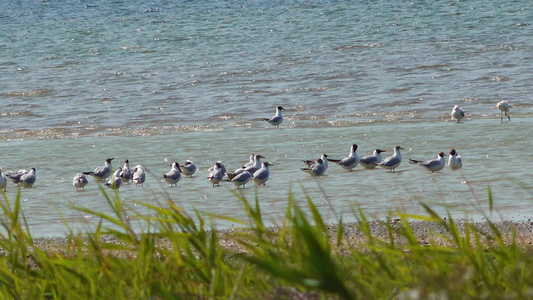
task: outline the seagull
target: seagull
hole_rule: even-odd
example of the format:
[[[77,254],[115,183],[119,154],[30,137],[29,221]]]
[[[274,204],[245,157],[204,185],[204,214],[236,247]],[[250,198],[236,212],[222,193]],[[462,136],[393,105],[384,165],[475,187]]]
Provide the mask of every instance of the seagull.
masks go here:
[[[451,113],[451,118],[452,120],[456,119],[458,123],[459,123],[461,119],[463,119],[465,115],[463,111],[456,105],[455,105]]]
[[[105,165],[103,166],[96,167],[93,172],[83,172],[83,174],[87,175],[91,175],[96,179],[102,181],[109,177],[111,174],[111,161],[115,158],[109,158],[105,160]]]
[[[250,155],[249,162],[248,162],[243,166],[246,167],[250,166],[255,165],[255,154],[251,153],[253,154]]]
[[[143,167],[140,165],[136,165],[133,170],[132,179],[133,182],[137,185],[143,185],[143,182],[144,184],[146,178],[145,171],[144,167]]]
[[[11,181],[16,184],[18,184],[19,183],[22,176],[23,175],[28,173],[28,171],[24,169],[22,169],[15,173],[9,171],[5,173],[5,176],[7,180]]]
[[[322,160],[321,164],[322,164],[324,168],[324,172],[327,170],[328,166],[328,158],[327,160],[328,155],[326,154],[322,154],[320,158],[321,162]],[[304,160],[304,163],[308,165],[309,169],[310,168],[315,164],[319,161],[318,160],[314,161],[310,160]]]
[[[511,121],[511,119],[508,113],[511,107],[506,99],[505,101],[501,101],[497,103],[497,107],[501,112],[501,122],[503,122],[503,114],[508,117],[509,121]]]
[[[417,160],[409,159],[410,164],[417,164],[423,167],[432,172],[436,172],[441,170],[443,169],[445,165],[445,161],[444,154],[443,152],[440,152],[437,157],[438,158],[426,161],[421,161]]]
[[[34,168],[32,168],[28,173],[24,174],[20,177],[19,186],[20,184],[25,188],[31,188],[35,182],[36,180],[36,169]]]
[[[209,174],[210,173],[214,171],[215,165],[219,164],[218,165],[218,167],[222,173],[222,177],[225,173],[226,174],[227,171],[225,166],[221,161],[217,161],[213,166],[208,169]]]
[[[227,175],[229,180],[231,180],[236,176],[245,171],[249,172],[251,174],[255,173],[256,171],[260,169],[262,165],[261,160],[261,158],[265,158],[264,156],[257,154],[255,155],[254,156],[254,162],[253,164],[248,166],[244,165],[244,166],[238,169],[233,172],[228,172]]]
[[[0,188],[4,190],[5,193],[7,191],[6,186],[7,188],[7,182],[5,174],[1,168],[0,169]]]
[[[302,168],[301,171],[303,171],[311,175],[312,176],[316,177],[320,176],[324,174],[326,170],[326,166],[324,161],[320,158],[313,164],[312,164],[307,168]]]
[[[461,168],[462,166],[462,159],[460,155],[459,156],[455,149],[452,149],[449,154],[448,165],[452,170],[456,170]]]
[[[327,161],[328,161],[336,163],[340,166],[346,170],[350,171],[358,165],[360,159],[359,158],[356,153],[356,151],[358,147],[356,144],[354,144],[350,146],[350,152],[348,156],[340,160],[333,159],[329,159],[328,157]]]
[[[129,160],[126,159],[124,165],[120,174],[121,179],[123,183],[129,184],[129,182],[132,178],[132,173],[129,164]]]
[[[215,185],[220,186],[220,182],[222,179],[224,175],[223,168],[223,166],[221,162],[216,162],[214,166],[210,168],[210,170],[208,178],[212,184],[214,188]]]
[[[267,162],[263,162],[262,166],[260,169],[253,173],[252,179],[258,186],[262,185],[265,186],[269,178],[269,166],[273,165]]]
[[[171,170],[163,175],[163,179],[164,178],[166,182],[170,184],[170,187],[175,186],[177,187],[177,183],[180,181],[181,177],[181,173],[180,166],[178,162],[174,162],[171,166]]]
[[[382,162],[380,163],[376,163],[377,166],[390,170],[393,172],[401,163],[402,159],[401,155],[400,150],[405,148],[399,147],[401,146],[396,146],[394,149],[394,154],[391,156],[387,158]]]
[[[191,176],[196,172],[197,168],[195,164],[190,160],[186,160],[185,164],[184,165],[180,165],[180,169],[183,174],[189,177],[193,177]]]
[[[242,184],[243,188],[245,188],[245,184],[249,182],[252,176],[249,172],[245,170],[236,176],[232,179],[231,180],[238,189]]]
[[[122,172],[122,167],[119,167],[113,174],[112,176],[106,184],[106,186],[110,187],[111,189],[116,190],[118,191],[122,183],[122,181],[120,176],[121,170]]]
[[[382,152],[386,152],[385,150],[375,149],[373,153],[373,155],[369,156],[361,157],[359,161],[360,165],[367,169],[375,169],[376,165],[376,164],[381,162],[381,154]]]
[[[275,115],[271,118],[263,118],[263,120],[278,128],[279,128],[279,126],[282,122],[283,121],[283,117],[281,111],[282,110],[284,110],[284,108],[280,106],[277,106]]]
[[[83,190],[84,190],[84,186],[88,184],[88,180],[87,179],[83,173],[78,173],[74,176],[73,181],[73,186],[75,186],[77,191],[81,188]]]

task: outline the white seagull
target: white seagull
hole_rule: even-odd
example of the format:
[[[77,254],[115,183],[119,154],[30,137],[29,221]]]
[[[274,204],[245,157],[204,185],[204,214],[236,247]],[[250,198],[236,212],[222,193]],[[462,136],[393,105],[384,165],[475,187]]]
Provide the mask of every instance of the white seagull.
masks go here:
[[[96,167],[93,172],[83,172],[83,174],[87,175],[91,175],[97,180],[102,181],[109,177],[111,174],[111,161],[115,158],[109,158],[105,160],[105,165],[103,166]]]
[[[190,160],[186,160],[185,164],[184,165],[180,165],[180,169],[183,174],[189,177],[190,177],[196,172],[197,168],[195,164]]]
[[[223,167],[222,163],[217,161],[214,166],[209,169],[210,171],[208,177],[208,178],[211,184],[212,182],[213,188],[215,185],[220,186],[220,182],[224,176]]]
[[[440,152],[437,157],[438,158],[426,161],[421,161],[417,160],[409,159],[410,164],[417,164],[427,169],[428,171],[435,172],[439,171],[443,169],[445,165],[445,161],[444,154],[443,152]]]
[[[144,181],[145,183],[146,176],[144,167],[143,167],[140,165],[136,165],[133,170],[132,179],[133,182],[137,185],[143,185]]]
[[[252,176],[249,172],[245,170],[236,176],[232,179],[231,180],[238,189],[240,185],[241,186],[244,188],[245,188],[245,184],[249,182]]]
[[[455,105],[451,113],[451,119],[453,120],[455,119],[459,123],[461,119],[463,119],[465,115],[463,111],[456,105]]]
[[[337,159],[329,159],[328,157],[327,161],[333,162],[336,163],[344,169],[350,171],[358,165],[360,160],[356,153],[356,151],[358,147],[356,144],[354,144],[350,146],[350,151],[348,156],[344,158],[339,160]]]
[[[255,183],[259,186],[261,185],[265,186],[269,178],[269,166],[273,165],[267,162],[263,162],[262,167],[254,173],[253,174],[252,178]]]
[[[302,168],[301,171],[303,171],[311,175],[311,176],[318,177],[324,175],[324,174],[326,170],[325,162],[320,158],[313,164],[312,164],[307,168]]]
[[[462,159],[460,155],[459,156],[455,149],[452,149],[449,154],[448,165],[452,170],[456,170],[461,168],[462,166]]]
[[[324,172],[327,170],[328,166],[328,155],[326,154],[322,154],[320,158],[321,162],[322,166],[323,164]],[[310,168],[315,164],[319,161],[318,160],[314,161],[310,160],[304,160],[303,162]]]
[[[123,183],[129,184],[129,182],[132,178],[132,172],[129,165],[129,160],[126,159],[124,165],[120,174],[121,179]]]
[[[215,167],[218,163],[218,168],[219,168],[221,172],[223,177],[225,173],[226,175],[227,170],[225,166],[221,161],[217,161],[213,166],[208,169],[208,173],[210,173],[214,171],[215,169]]]
[[[80,188],[83,190],[84,190],[84,185],[85,187],[88,183],[88,181],[87,179],[83,173],[78,173],[74,176],[73,181],[73,186],[76,187],[77,192]]]
[[[171,166],[171,170],[164,174],[163,177],[164,178],[166,182],[170,184],[170,187],[175,186],[177,187],[177,183],[180,181],[181,177],[181,173],[180,166],[178,162],[174,162]]]
[[[367,169],[374,169],[376,168],[376,164],[381,162],[381,153],[383,152],[387,152],[384,150],[376,149],[373,151],[373,155],[369,156],[361,157],[359,161],[360,165]]]
[[[261,158],[265,158],[264,156],[257,154],[255,155],[254,156],[254,160],[253,164],[249,165],[247,164],[233,172],[227,172],[228,179],[231,180],[236,176],[245,171],[249,172],[251,174],[255,173],[258,170],[262,167]]]
[[[277,106],[275,115],[271,118],[263,118],[263,120],[276,127],[279,128],[279,126],[282,122],[283,121],[283,117],[281,111],[282,110],[284,110],[284,108],[280,106]]]
[[[501,112],[501,122],[503,122],[503,114],[508,117],[509,121],[511,121],[511,119],[508,113],[511,107],[506,99],[505,101],[501,101],[497,103],[497,107]]]
[[[116,190],[118,191],[122,183],[122,181],[120,176],[121,170],[122,172],[122,167],[119,167],[113,174],[112,176],[106,184],[106,186],[110,187],[111,189]]]
[[[394,172],[397,167],[401,164],[402,158],[400,151],[400,150],[405,148],[398,146],[397,145],[394,149],[394,154],[391,156],[387,158],[382,162],[380,163],[376,163],[377,166],[390,170]]]
[[[7,190],[7,182],[5,174],[1,168],[0,169],[0,189],[3,189],[5,193]]]
[[[9,171],[5,173],[5,175],[6,179],[16,184],[18,184],[19,183],[22,176],[23,175],[28,173],[28,171],[24,169],[22,169],[15,173],[10,171]]]

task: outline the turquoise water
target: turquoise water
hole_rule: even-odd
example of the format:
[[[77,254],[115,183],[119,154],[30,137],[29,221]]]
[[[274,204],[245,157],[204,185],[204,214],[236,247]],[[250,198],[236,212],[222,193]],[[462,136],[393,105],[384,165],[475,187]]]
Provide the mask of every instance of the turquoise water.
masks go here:
[[[153,172],[144,187],[124,186],[119,195],[128,205],[133,200],[163,203],[166,192],[181,206],[210,213],[242,217],[238,200],[233,196],[234,186],[228,183],[213,189],[207,180],[207,168],[220,159],[232,170],[246,162],[250,153],[260,153],[273,164],[270,182],[256,191],[264,212],[274,224],[284,211],[290,189],[303,201],[302,186],[331,221],[341,215],[347,220],[356,204],[382,218],[392,207],[420,213],[419,201],[445,205],[458,214],[476,215],[475,208],[487,210],[487,186],[491,186],[499,216],[529,219],[533,208],[530,147],[533,110],[531,84],[533,80],[533,35],[531,29],[533,9],[528,1],[387,2],[347,1],[285,2],[159,1],[147,3],[134,1],[0,1],[0,73],[0,166],[4,170],[37,168],[37,182],[32,189],[22,189],[23,207],[35,235],[56,235],[65,231],[60,214],[70,223],[81,228],[94,223],[93,216],[82,214],[68,207],[74,205],[109,211],[92,179],[84,192],[76,192],[70,181],[77,172],[92,170],[108,157],[115,157],[114,168],[128,158],[132,165],[141,164]],[[368,155],[375,148],[386,149],[389,156],[394,146],[402,145],[404,161],[395,175],[384,170],[347,172],[332,164],[324,178],[314,180],[300,170],[303,159],[317,159],[322,153],[344,158],[353,142],[359,145],[359,156]],[[427,160],[455,147],[465,160],[463,169],[432,174],[407,163],[408,158]],[[172,161],[184,162],[189,158],[201,167],[194,178],[182,178],[178,188],[168,188],[160,178]],[[273,129],[260,118],[273,116],[275,106],[283,105],[285,120],[280,129]],[[512,121],[501,123],[495,104],[501,100],[510,100]],[[468,116],[460,125],[448,119],[453,105],[460,105]],[[255,191],[250,184],[244,193],[253,199]],[[13,198],[16,187],[10,184],[7,195]],[[220,227],[232,226],[220,221]]]

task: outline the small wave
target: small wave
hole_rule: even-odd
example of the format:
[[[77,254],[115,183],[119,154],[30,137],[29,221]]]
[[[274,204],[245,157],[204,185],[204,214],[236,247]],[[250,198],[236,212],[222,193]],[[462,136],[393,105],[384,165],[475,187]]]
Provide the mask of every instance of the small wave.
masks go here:
[[[3,93],[0,93],[0,96],[15,97],[21,97],[38,96],[47,94],[50,91],[47,89],[37,89],[39,90],[29,91],[15,91]]]
[[[347,50],[353,50],[369,48],[379,48],[384,46],[386,44],[380,43],[365,43],[367,44],[357,45],[346,45],[334,48],[333,49],[338,51]]]
[[[434,65],[422,65],[415,68],[421,70],[430,69],[437,69],[446,68],[447,66],[443,64],[438,64]]]

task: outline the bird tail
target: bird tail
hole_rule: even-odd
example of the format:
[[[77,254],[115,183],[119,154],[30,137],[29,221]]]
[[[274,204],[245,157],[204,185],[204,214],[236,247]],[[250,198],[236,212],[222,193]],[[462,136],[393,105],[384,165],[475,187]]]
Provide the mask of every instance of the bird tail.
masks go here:
[[[409,163],[413,164],[417,164],[417,163],[421,162],[421,161],[410,159],[409,158]]]
[[[88,175],[92,175],[95,173],[93,172],[83,172],[83,174]]]
[[[340,159],[332,159],[328,158],[327,160],[330,162],[332,162],[337,163],[341,161]]]

